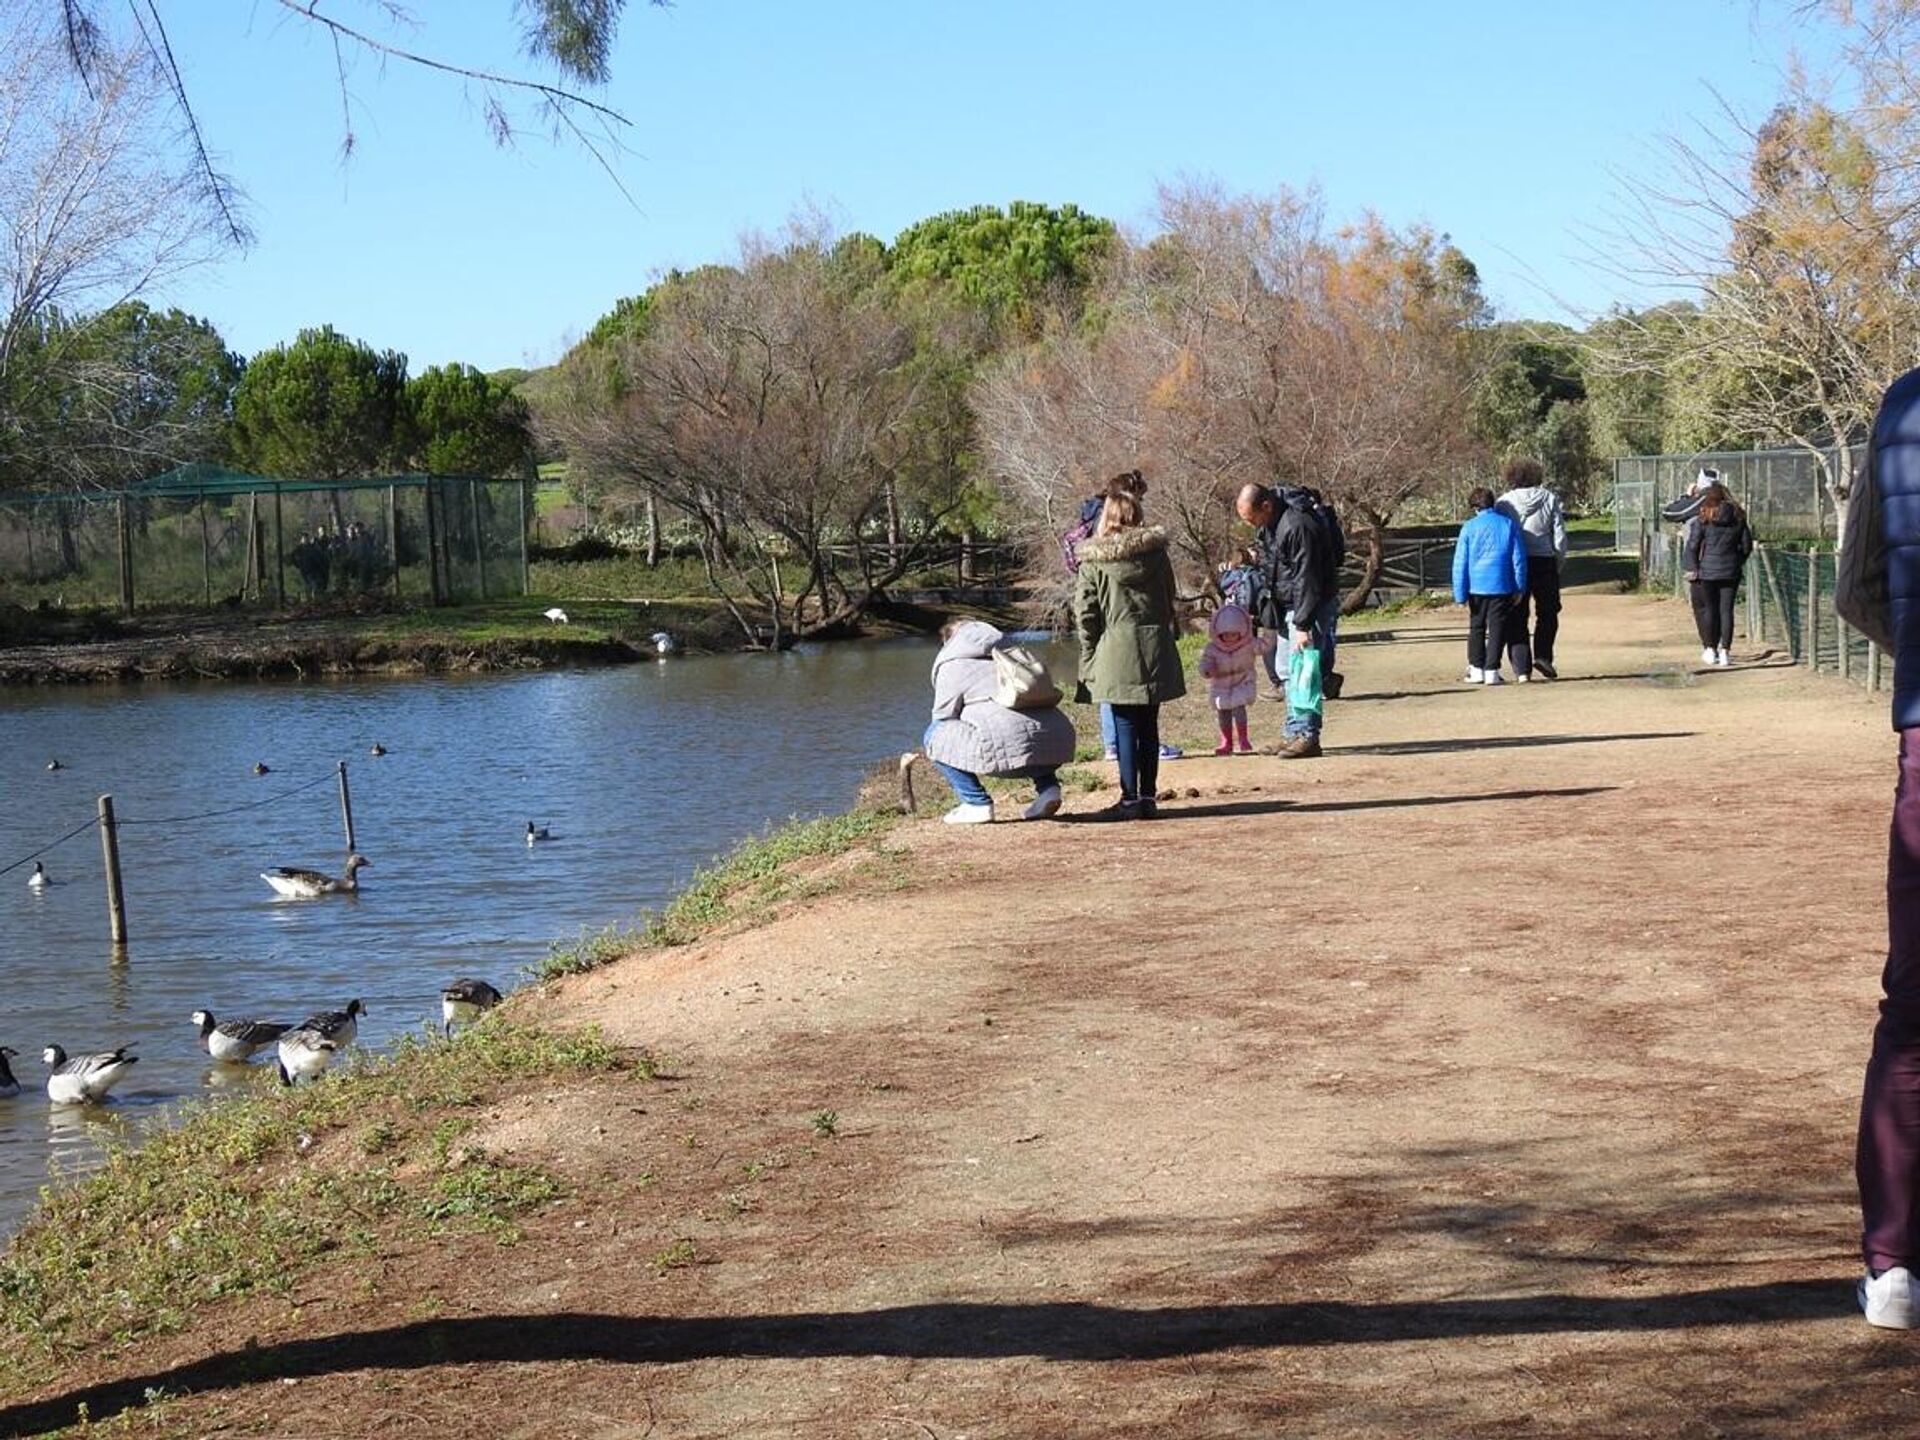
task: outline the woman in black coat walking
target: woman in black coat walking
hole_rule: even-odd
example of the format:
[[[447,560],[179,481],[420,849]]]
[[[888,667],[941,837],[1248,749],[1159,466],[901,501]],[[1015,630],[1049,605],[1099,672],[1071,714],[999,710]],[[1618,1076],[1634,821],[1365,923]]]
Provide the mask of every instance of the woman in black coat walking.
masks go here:
[[[1735,601],[1744,566],[1754,547],[1751,528],[1743,511],[1720,484],[1714,482],[1703,495],[1695,518],[1690,522],[1682,553],[1683,574],[1690,584],[1696,623],[1702,646],[1702,664],[1724,667],[1730,665],[1729,649],[1732,641]]]

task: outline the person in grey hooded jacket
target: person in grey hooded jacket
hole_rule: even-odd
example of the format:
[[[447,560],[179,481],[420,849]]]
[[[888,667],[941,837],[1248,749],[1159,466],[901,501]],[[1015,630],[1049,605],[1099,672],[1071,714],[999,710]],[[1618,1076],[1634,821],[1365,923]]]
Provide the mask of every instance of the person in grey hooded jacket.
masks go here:
[[[1507,647],[1516,675],[1524,680],[1536,674],[1550,680],[1557,678],[1555,651],[1561,605],[1561,568],[1567,548],[1564,508],[1558,496],[1542,484],[1543,470],[1540,462],[1527,456],[1509,460],[1503,470],[1504,489],[1495,506],[1520,524],[1527,552],[1527,588],[1509,622],[1516,638]],[[1529,645],[1529,606],[1532,612],[1532,633]]]
[[[1001,631],[981,620],[958,620],[943,628],[943,644],[931,668],[934,696],[930,724],[924,736],[925,753],[951,785],[960,803],[943,818],[950,824],[987,823],[993,819],[992,799],[980,781],[981,775],[1032,778],[1037,797],[1024,813],[1027,819],[1044,819],[1058,812],[1062,797],[1056,771],[1074,757],[1077,736],[1072,723],[1057,707],[1013,710],[994,700],[996,674],[992,652],[1005,638]]]

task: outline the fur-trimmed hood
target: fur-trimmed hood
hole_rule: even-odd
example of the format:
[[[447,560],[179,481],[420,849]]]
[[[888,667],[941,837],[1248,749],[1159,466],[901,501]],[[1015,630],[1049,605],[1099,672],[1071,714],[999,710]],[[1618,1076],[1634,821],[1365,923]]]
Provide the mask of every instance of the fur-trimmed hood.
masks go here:
[[[1139,526],[1117,532],[1109,536],[1090,539],[1079,543],[1076,554],[1082,564],[1119,561],[1167,549],[1168,541],[1165,531],[1159,526]]]

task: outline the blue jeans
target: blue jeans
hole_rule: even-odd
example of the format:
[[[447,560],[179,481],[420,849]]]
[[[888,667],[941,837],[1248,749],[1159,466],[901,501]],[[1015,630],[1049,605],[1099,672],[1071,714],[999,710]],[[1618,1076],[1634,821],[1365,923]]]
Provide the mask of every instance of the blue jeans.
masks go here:
[[[972,805],[990,805],[991,798],[977,774],[934,760],[933,764],[950,786],[961,803]],[[1057,784],[1057,767],[1033,766],[1010,772],[1009,778],[1028,778],[1034,781],[1036,794]],[[934,722],[923,736],[923,746],[931,741],[933,733],[939,722]]]
[[[1159,704],[1124,705],[1114,704],[1111,708],[1115,724],[1119,782],[1122,801],[1154,798],[1157,792],[1157,776],[1160,753],[1158,722]]]
[[[1100,702],[1098,708],[1101,734],[1104,751],[1112,753],[1117,751],[1117,743],[1116,728],[1112,705],[1107,702]]]
[[[1333,672],[1341,598],[1335,594],[1317,607],[1308,627],[1313,638],[1312,642],[1320,651],[1323,682]],[[1283,738],[1292,739],[1307,736],[1318,736],[1321,732],[1323,716],[1317,713],[1289,709],[1283,728]],[[1289,652],[1296,623],[1294,615],[1290,611],[1287,616],[1287,630],[1282,642],[1281,653]]]

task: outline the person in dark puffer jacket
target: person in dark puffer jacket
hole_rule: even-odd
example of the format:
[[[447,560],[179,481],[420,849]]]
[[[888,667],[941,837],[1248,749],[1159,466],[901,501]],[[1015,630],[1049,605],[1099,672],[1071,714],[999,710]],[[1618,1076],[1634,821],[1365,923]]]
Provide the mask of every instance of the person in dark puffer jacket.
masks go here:
[[[1892,818],[1887,873],[1888,949],[1882,979],[1884,993],[1864,1082],[1856,1152],[1856,1175],[1862,1211],[1862,1246],[1867,1275],[1858,1283],[1857,1298],[1871,1325],[1908,1330],[1920,1324],[1920,1167],[1920,369],[1908,372],[1887,391],[1874,423],[1867,474],[1855,484],[1873,487],[1863,514],[1878,508],[1884,548],[1874,550],[1875,583],[1883,587],[1895,660],[1892,724],[1899,734],[1899,773]],[[1849,523],[1849,542],[1858,539]]]
[[[1731,499],[1724,487],[1716,483],[1706,488],[1682,549],[1683,574],[1690,583],[1692,603],[1702,647],[1702,664],[1724,667],[1729,666],[1736,597],[1744,567],[1754,545],[1751,529],[1741,508]]]

